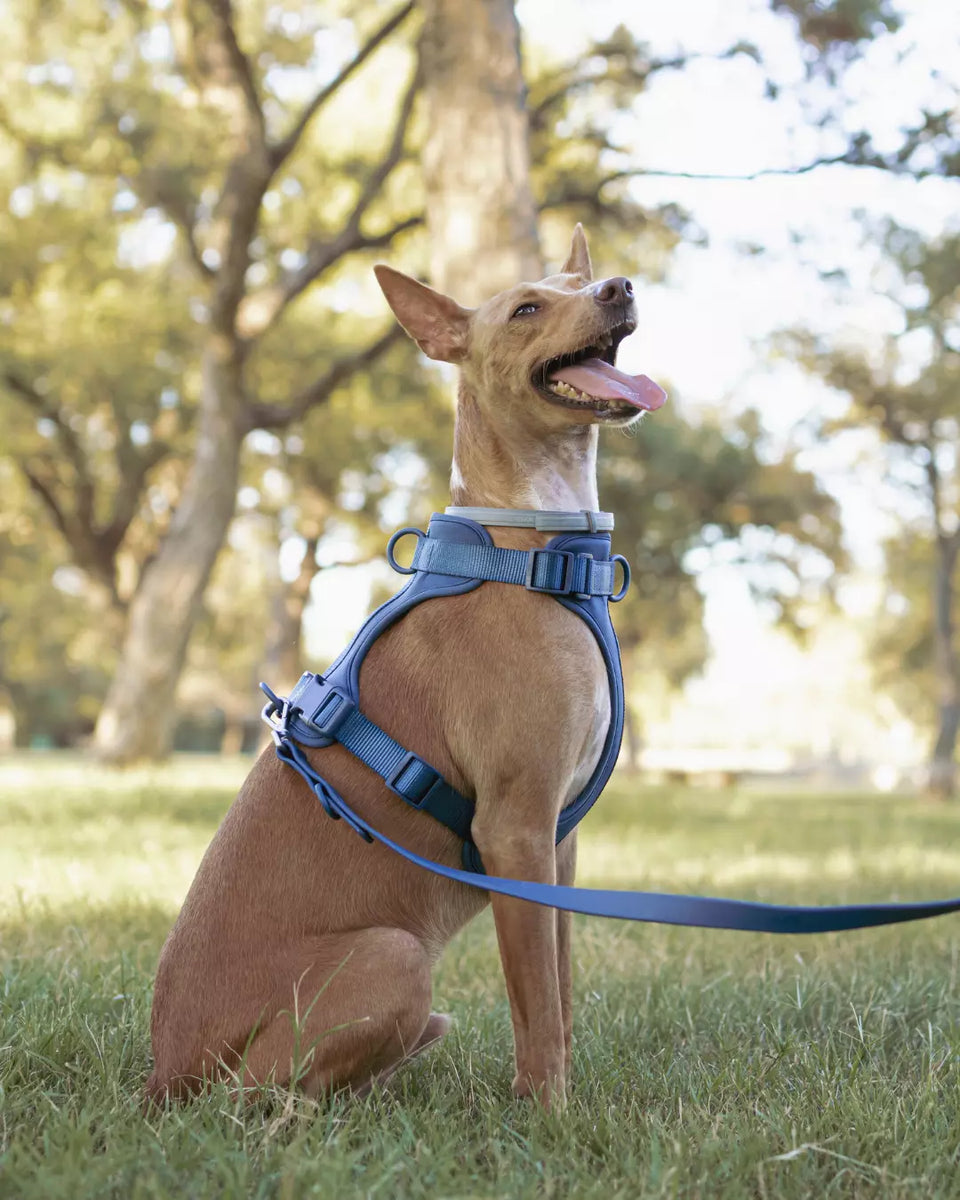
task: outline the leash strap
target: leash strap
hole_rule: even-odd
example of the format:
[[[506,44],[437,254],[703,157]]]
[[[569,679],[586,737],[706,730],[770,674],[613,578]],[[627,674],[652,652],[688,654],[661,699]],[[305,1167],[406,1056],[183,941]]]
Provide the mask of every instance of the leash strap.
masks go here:
[[[537,548],[528,551],[487,545],[473,545],[435,540],[420,534],[410,570],[522,585],[529,591],[581,598],[595,596],[608,597],[614,601],[622,597],[629,582],[629,571],[620,555],[602,561],[589,554]],[[625,581],[618,593],[615,587],[615,572],[618,561],[623,565]],[[394,567],[393,550],[395,535],[388,547],[388,559]],[[400,530],[399,535],[409,532],[421,533],[415,530]]]
[[[818,907],[795,907],[729,899],[646,892],[593,889],[538,883],[477,874],[439,864],[413,853],[377,831],[349,808],[341,796],[315,771],[298,746],[285,737],[277,737],[277,755],[304,778],[331,817],[342,819],[367,842],[377,841],[410,862],[437,875],[480,889],[575,913],[642,922],[781,934],[809,934],[841,931],[895,924],[938,916],[960,911],[960,898],[929,902]]]

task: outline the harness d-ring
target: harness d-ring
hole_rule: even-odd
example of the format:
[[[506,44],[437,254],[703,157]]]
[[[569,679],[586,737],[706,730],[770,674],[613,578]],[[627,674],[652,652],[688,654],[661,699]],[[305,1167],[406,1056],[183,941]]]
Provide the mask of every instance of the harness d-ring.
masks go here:
[[[625,596],[629,588],[631,581],[631,571],[630,566],[627,560],[623,555],[615,554],[611,556],[611,561],[620,564],[623,572],[623,583],[619,592],[610,596],[608,600],[612,603],[616,603],[622,600]]]
[[[409,534],[417,535],[418,541],[426,537],[425,532],[416,527],[403,527],[395,532],[388,541],[386,549],[386,558],[391,567],[397,572],[404,575],[412,575],[416,573],[416,567],[404,567],[397,562],[394,556],[394,547],[399,539]]]

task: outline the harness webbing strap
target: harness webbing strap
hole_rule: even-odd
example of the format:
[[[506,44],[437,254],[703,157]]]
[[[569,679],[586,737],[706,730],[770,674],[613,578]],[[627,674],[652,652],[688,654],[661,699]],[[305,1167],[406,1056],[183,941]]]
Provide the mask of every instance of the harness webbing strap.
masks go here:
[[[307,673],[302,677],[288,700],[278,709],[272,697],[264,712],[267,718],[281,712],[279,724],[271,723],[278,745],[281,737],[293,738],[307,745],[326,745],[335,740],[381,777],[388,788],[413,807],[428,813],[469,843],[474,804],[446,782],[435,768],[397,742],[379,726],[365,716],[351,699],[331,686],[322,676]]]
[[[620,891],[545,884],[471,873],[425,859],[381,834],[350,809],[340,795],[315,772],[300,748],[287,739],[278,739],[277,754],[304,778],[330,815],[341,818],[367,841],[376,840],[408,861],[439,876],[477,888],[545,906],[588,915],[644,922],[780,934],[812,934],[881,926],[923,919],[960,911],[960,899],[910,903],[812,907],[786,906],[729,899],[634,891]]]
[[[555,595],[592,596],[612,596],[615,591],[614,582],[616,559],[597,560],[589,554],[576,554],[569,551],[544,549],[522,550],[486,545],[473,545],[420,538],[410,567],[414,570],[521,585],[532,591],[540,591]]]

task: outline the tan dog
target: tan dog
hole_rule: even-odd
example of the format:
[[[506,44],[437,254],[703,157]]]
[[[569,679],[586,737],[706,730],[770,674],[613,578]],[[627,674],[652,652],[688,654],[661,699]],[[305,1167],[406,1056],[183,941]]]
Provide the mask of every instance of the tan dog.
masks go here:
[[[331,822],[305,784],[269,750],[260,757],[208,849],[160,959],[151,1021],[155,1068],[146,1086],[150,1099],[181,1098],[212,1078],[234,1077],[244,1085],[298,1083],[312,1094],[339,1087],[361,1089],[445,1033],[450,1019],[431,1011],[431,968],[448,939],[488,903],[486,894],[426,873],[380,845],[363,843],[343,822]],[[380,636],[364,660],[360,681],[361,710],[476,802],[472,833],[489,875],[572,884],[576,857],[575,833],[555,846],[557,815],[584,787],[599,758],[610,717],[608,684],[599,648],[585,623],[549,596],[490,581],[472,592],[423,602]],[[561,274],[505,291],[473,311],[387,267],[377,267],[378,280],[396,316],[427,355],[461,367],[451,484],[455,505],[596,511],[597,424],[627,425],[639,415],[628,400],[583,397],[591,377],[589,367],[554,361],[588,348],[611,364],[618,342],[636,326],[631,284],[624,277],[593,284],[586,240],[579,225]],[[491,897],[515,1034],[515,1094],[562,1099],[571,1056],[570,915],[509,898]],[[379,831],[428,858],[459,866],[460,842],[446,827],[401,802],[343,747],[336,745],[308,752],[318,771]],[[489,530],[498,545],[524,549],[545,545],[551,534],[497,527]]]

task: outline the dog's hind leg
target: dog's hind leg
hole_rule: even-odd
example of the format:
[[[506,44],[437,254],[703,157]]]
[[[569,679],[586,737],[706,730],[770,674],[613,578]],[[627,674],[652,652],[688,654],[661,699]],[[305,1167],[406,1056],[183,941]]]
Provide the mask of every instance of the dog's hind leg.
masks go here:
[[[430,1012],[431,990],[430,959],[420,940],[405,930],[384,927],[352,931],[308,939],[286,955],[278,980],[278,994],[269,1008],[274,1014],[257,1033],[243,1055],[237,1075],[245,1088],[268,1082],[301,1087],[311,1096],[341,1088],[363,1091],[375,1080],[386,1078],[403,1059],[425,1048],[447,1031],[448,1019]]]

